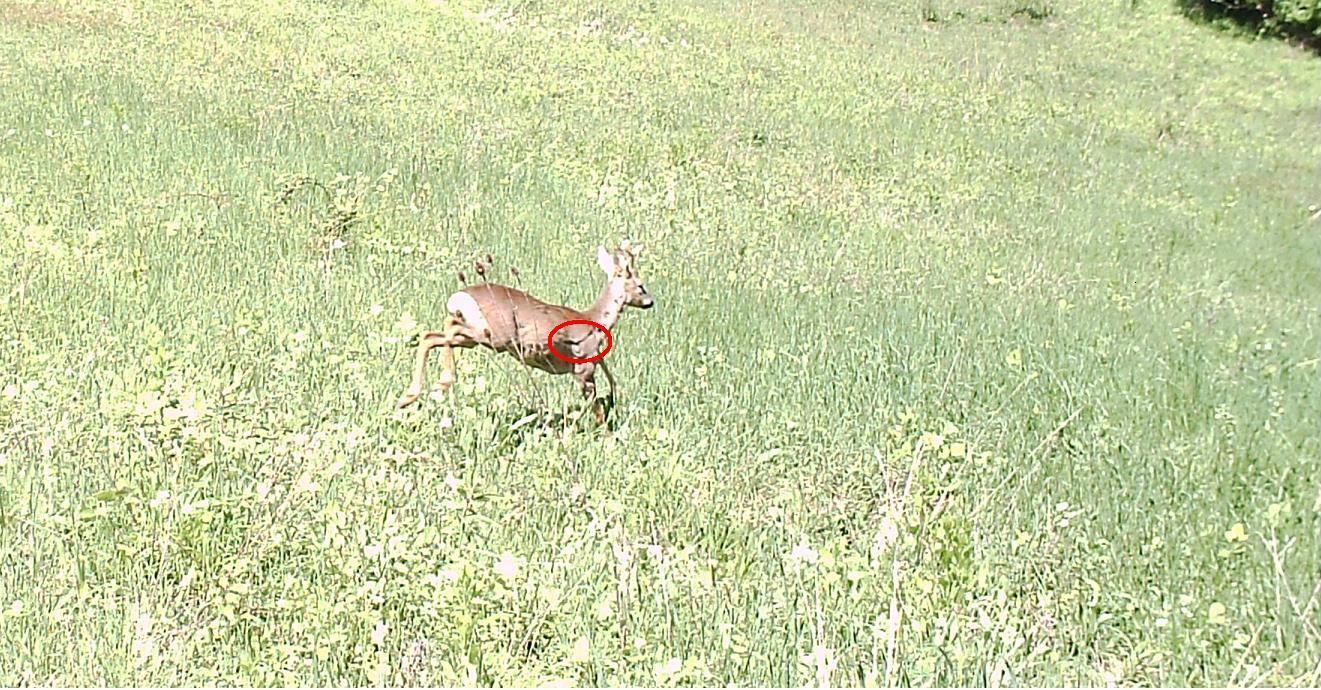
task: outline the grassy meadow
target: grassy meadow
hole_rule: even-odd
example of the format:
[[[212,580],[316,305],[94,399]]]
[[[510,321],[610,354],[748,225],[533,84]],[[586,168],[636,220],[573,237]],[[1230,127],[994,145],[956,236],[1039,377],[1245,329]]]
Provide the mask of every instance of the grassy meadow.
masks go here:
[[[1279,42],[1246,40],[1190,22],[1165,0],[929,0],[866,2],[351,0],[0,0],[0,685],[1221,685],[1314,685],[1321,682],[1321,137],[1321,60]],[[639,266],[658,307],[624,313],[608,360],[620,384],[608,438],[594,429],[570,377],[550,377],[485,351],[460,351],[455,389],[397,413],[419,331],[440,326],[459,271],[491,252],[498,274],[551,301],[586,307],[602,285],[594,247],[627,237],[646,245]]]

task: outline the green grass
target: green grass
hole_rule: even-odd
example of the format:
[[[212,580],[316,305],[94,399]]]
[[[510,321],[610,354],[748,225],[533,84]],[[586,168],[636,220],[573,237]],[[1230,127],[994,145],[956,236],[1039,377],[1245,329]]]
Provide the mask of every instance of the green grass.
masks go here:
[[[1318,193],[1321,62],[1285,45],[1236,39],[1188,22],[1167,2],[604,3],[358,2],[0,2],[0,684],[739,684],[1315,684],[1321,681],[1321,486]],[[413,333],[440,325],[456,272],[489,251],[540,297],[585,306],[599,289],[594,246],[629,235],[648,246],[640,268],[659,306],[621,320],[610,360],[621,385],[609,440],[584,421],[573,382],[519,369],[508,357],[462,351],[454,394],[397,414],[390,408],[407,382]],[[567,413],[570,421],[510,427],[535,411]]]

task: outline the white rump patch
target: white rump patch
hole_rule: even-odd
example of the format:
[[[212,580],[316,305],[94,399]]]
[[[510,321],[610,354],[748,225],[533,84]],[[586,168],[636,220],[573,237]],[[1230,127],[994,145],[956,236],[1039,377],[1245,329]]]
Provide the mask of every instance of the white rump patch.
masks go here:
[[[458,316],[467,326],[478,333],[486,331],[488,324],[476,300],[464,290],[453,294],[448,300],[447,307],[450,314]]]

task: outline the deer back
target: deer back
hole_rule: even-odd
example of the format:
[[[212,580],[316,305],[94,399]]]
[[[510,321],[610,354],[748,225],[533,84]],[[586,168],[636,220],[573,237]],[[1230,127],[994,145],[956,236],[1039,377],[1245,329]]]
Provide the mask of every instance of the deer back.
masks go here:
[[[547,303],[520,290],[497,284],[488,283],[468,287],[463,290],[476,304],[489,335],[489,340],[486,344],[493,349],[503,351],[544,349],[549,334],[557,326],[565,321],[585,318],[581,312],[564,306]],[[470,322],[475,321],[474,315],[462,314]]]

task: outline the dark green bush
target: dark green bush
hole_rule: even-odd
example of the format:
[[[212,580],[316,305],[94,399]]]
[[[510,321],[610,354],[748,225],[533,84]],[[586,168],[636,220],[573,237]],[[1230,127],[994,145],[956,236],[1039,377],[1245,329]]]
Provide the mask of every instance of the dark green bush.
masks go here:
[[[1279,36],[1298,41],[1314,51],[1321,51],[1321,0],[1178,0],[1188,14],[1216,23],[1230,22],[1266,34]]]

